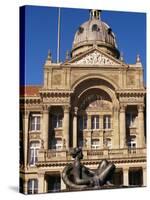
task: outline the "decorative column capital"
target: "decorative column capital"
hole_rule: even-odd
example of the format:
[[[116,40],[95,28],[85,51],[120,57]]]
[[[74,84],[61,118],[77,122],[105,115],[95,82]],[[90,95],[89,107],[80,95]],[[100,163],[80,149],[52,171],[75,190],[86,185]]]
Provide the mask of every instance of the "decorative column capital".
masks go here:
[[[74,114],[77,115],[78,109],[78,107],[74,107]]]
[[[125,112],[126,106],[125,104],[120,104],[120,112]]]
[[[39,170],[38,175],[39,178],[44,176],[45,174],[45,172],[44,171],[40,171]]]
[[[138,109],[138,112],[143,112],[144,110],[144,104],[139,104],[141,105],[137,105]]]
[[[45,105],[42,106],[43,110],[44,113],[48,113],[49,111],[49,107],[51,106]]]
[[[64,113],[69,113],[70,109],[70,106],[68,105],[64,105],[63,107]]]

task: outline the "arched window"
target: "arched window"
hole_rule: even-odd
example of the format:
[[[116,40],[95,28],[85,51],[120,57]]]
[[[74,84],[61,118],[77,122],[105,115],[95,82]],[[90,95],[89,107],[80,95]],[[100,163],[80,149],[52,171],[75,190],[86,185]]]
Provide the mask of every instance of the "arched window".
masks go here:
[[[28,194],[37,194],[38,192],[38,180],[36,179],[29,179],[28,184]]]
[[[36,163],[38,159],[38,152],[40,148],[40,143],[38,142],[31,142],[30,145],[29,159],[29,163],[31,166],[35,166]]]

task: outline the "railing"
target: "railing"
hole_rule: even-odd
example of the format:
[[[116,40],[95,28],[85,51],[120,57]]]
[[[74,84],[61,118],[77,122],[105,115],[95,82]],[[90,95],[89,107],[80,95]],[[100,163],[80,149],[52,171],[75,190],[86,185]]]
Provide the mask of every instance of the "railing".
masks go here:
[[[94,149],[96,150],[91,149],[87,150],[88,149],[83,149],[84,160],[85,159],[110,159],[131,158],[146,157],[146,148],[125,148],[123,149]],[[68,150],[46,150],[42,149],[39,151],[38,160],[39,161],[65,161],[72,160],[71,155],[70,155]]]

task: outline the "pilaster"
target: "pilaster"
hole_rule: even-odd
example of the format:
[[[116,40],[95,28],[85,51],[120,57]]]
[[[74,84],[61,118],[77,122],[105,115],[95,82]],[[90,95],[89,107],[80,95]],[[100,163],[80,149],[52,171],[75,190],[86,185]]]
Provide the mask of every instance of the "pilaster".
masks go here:
[[[143,167],[143,186],[147,186],[147,171],[146,167]]]
[[[129,168],[123,168],[123,184],[124,186],[128,186],[129,184]]]
[[[64,111],[63,127],[63,134],[64,142],[66,149],[69,149],[69,115],[70,107],[67,105],[63,107]]]
[[[41,194],[39,193],[44,193],[45,191],[45,185],[44,172],[38,172],[38,193]]]
[[[120,148],[125,148],[126,144],[126,115],[125,117],[126,113],[125,115],[126,106],[123,104],[121,104],[120,107]]]
[[[23,116],[23,134],[24,148],[24,166],[26,167],[27,166],[28,158],[28,138],[29,124],[29,113],[30,115],[29,111],[26,111],[25,109]]]
[[[113,130],[113,141],[112,148],[116,149],[119,148],[120,143],[119,138],[119,113],[118,108],[114,108],[113,119],[110,120],[113,120],[111,124],[111,126]]]
[[[73,147],[77,147],[77,113],[78,109],[76,106],[74,109],[73,123]]]
[[[138,134],[137,141],[138,139],[137,144],[138,148],[140,148],[144,147],[145,143],[144,128],[144,105],[138,105]]]
[[[28,180],[26,178],[24,181],[24,190],[23,188],[24,194],[28,194]]]
[[[48,149],[48,128],[49,114],[49,109],[47,105],[43,106],[43,119],[42,117],[43,124],[42,122],[43,129],[42,133],[43,139],[43,145],[44,149]]]

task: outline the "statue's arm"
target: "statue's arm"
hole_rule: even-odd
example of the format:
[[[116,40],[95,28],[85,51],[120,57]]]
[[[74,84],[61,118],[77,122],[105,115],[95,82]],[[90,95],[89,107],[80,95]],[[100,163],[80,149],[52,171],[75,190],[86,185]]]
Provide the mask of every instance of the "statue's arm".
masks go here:
[[[82,167],[80,163],[75,163],[75,165],[73,167],[73,172],[74,180],[77,185],[89,185],[91,182],[90,178],[83,178],[85,179],[80,178],[80,174],[82,169],[81,170]]]
[[[87,175],[93,177],[95,174],[95,172],[89,168],[88,168],[84,166],[83,167],[83,172]]]

